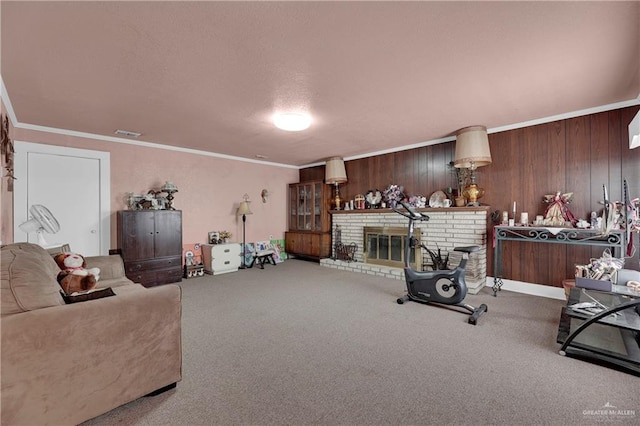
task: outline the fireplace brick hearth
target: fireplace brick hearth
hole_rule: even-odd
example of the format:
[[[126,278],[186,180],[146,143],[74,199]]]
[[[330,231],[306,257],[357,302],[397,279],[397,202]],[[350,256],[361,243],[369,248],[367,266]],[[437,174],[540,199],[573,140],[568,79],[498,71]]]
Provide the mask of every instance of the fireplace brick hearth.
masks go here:
[[[421,241],[431,250],[435,250],[439,247],[442,251],[450,254],[450,267],[457,265],[461,258],[461,254],[453,251],[453,247],[477,245],[481,248],[478,252],[472,253],[467,264],[466,280],[470,294],[477,294],[486,284],[487,228],[490,206],[480,206],[482,207],[417,209],[431,217],[427,222],[415,222],[415,227],[419,230]],[[408,227],[407,219],[388,209],[380,210],[366,210],[332,211],[333,258],[321,259],[320,264],[326,267],[404,280],[403,269],[364,263],[364,254],[363,227]],[[353,256],[354,261],[337,260],[335,254],[335,245],[339,234],[339,241],[346,245],[354,243],[358,246]],[[423,264],[430,264],[431,262],[427,252],[423,250]]]

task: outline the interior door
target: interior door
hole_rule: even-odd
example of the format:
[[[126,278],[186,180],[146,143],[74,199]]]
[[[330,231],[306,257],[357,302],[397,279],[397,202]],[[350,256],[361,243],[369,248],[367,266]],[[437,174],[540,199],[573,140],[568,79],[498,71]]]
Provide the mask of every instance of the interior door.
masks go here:
[[[16,174],[14,212],[14,241],[22,241],[37,242],[35,233],[27,234],[19,230],[19,225],[30,218],[29,209],[33,204],[42,204],[50,210],[60,224],[60,231],[52,235],[44,233],[48,245],[64,244],[68,243],[73,251],[88,257],[108,253],[110,236],[109,217],[107,212],[105,229],[104,207],[109,208],[109,198],[103,202],[105,177],[103,160],[106,153],[52,146],[26,143],[16,143]]]

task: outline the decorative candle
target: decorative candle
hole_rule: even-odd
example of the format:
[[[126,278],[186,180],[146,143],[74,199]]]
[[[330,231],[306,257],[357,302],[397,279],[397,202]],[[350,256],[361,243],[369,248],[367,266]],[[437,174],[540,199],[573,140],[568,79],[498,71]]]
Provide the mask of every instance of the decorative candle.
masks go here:
[[[516,201],[514,201],[513,204],[513,210],[512,208],[513,216],[514,220],[515,220],[516,210]]]
[[[508,222],[508,212],[506,211],[504,211],[502,217],[502,222],[503,224],[507,224]]]
[[[523,225],[528,225],[528,213],[526,212],[522,212],[520,218],[520,223]]]

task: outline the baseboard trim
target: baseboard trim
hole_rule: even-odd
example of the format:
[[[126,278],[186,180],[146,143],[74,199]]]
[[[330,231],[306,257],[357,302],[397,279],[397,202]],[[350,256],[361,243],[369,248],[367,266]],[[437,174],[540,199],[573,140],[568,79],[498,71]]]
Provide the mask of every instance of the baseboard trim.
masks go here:
[[[500,290],[503,290],[521,293],[537,296],[555,299],[564,300],[566,299],[564,288],[550,286],[538,284],[505,279],[503,279],[503,284]],[[486,287],[491,289],[493,285],[493,277],[487,276]]]

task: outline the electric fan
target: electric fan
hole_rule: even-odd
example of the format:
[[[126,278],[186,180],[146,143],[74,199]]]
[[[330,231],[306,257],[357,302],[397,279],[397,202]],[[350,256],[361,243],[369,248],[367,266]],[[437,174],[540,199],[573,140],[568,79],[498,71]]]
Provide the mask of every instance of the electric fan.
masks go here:
[[[19,228],[25,233],[36,232],[38,241],[38,245],[45,247],[48,245],[47,244],[42,233],[46,232],[50,234],[54,234],[60,230],[60,225],[53,215],[45,206],[38,204],[33,204],[30,209],[31,219],[19,225]]]

